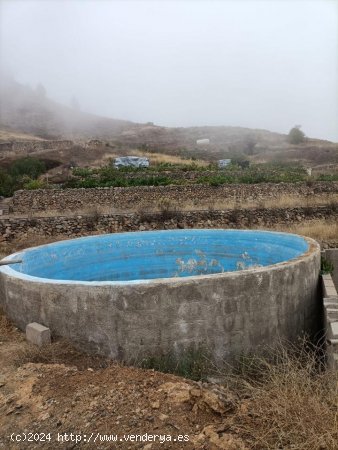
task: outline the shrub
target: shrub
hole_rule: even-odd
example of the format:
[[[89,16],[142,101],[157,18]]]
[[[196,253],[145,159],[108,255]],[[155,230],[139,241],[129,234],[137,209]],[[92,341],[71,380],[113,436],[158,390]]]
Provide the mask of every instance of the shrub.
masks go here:
[[[0,168],[0,195],[5,197],[9,197],[13,195],[16,185],[15,179],[7,172],[4,169]]]
[[[28,190],[43,189],[47,187],[44,181],[35,179],[34,180],[30,179],[29,179],[23,184],[23,188]]]
[[[301,143],[304,142],[305,138],[305,134],[300,130],[300,126],[298,125],[291,129],[288,135],[288,139],[289,143],[294,144],[296,145]]]
[[[33,179],[35,179],[46,171],[46,167],[44,162],[38,159],[30,157],[26,157],[17,160],[12,163],[9,169],[9,172],[12,176],[17,177],[21,176],[26,175]]]
[[[91,169],[87,168],[74,168],[72,172],[74,176],[82,177],[86,177],[91,175],[92,171]]]
[[[163,221],[169,220],[173,218],[179,218],[180,214],[177,210],[177,206],[172,204],[172,202],[167,198],[161,198],[158,205],[160,212],[160,216]]]

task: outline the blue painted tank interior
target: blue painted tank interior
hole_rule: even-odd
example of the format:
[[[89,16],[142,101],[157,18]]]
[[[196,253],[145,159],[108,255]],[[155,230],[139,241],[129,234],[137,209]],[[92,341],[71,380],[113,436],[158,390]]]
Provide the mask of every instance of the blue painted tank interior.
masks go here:
[[[22,263],[10,266],[16,271],[32,276],[57,280],[98,281],[125,281],[212,274],[270,265],[296,258],[308,250],[308,242],[303,238],[293,234],[244,230],[214,230],[194,229],[192,230],[176,230],[120,233],[87,237],[50,244],[23,251],[15,255],[15,259],[22,258]]]

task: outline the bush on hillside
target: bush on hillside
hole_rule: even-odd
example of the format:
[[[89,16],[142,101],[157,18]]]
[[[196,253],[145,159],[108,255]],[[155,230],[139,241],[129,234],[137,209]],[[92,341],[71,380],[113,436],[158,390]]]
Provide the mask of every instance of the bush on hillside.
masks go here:
[[[294,144],[296,145],[301,143],[305,141],[305,135],[303,131],[301,130],[299,125],[297,125],[291,129],[288,135],[288,140],[290,144]]]

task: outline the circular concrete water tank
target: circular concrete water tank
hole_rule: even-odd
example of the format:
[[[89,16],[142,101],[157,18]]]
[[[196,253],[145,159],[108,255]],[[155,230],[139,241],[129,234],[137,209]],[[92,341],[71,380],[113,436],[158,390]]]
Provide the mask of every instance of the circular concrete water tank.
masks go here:
[[[159,231],[109,234],[82,238],[59,242],[25,250],[7,257],[4,261],[22,260],[23,262],[0,267],[0,303],[9,317],[23,330],[29,322],[38,322],[50,328],[53,334],[71,339],[78,347],[117,359],[129,361],[170,351],[179,353],[192,347],[203,346],[216,361],[226,360],[230,362],[243,354],[256,351],[263,344],[273,345],[278,338],[293,340],[303,333],[314,334],[318,320],[318,282],[320,266],[320,247],[314,240],[291,234],[248,230],[196,230]]]

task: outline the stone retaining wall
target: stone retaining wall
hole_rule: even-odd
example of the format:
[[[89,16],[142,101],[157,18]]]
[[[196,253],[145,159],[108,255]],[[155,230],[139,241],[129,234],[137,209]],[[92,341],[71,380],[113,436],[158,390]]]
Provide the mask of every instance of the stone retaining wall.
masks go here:
[[[14,152],[24,152],[29,153],[41,150],[57,149],[60,150],[66,149],[71,147],[75,144],[70,140],[42,140],[40,141],[26,141],[4,142],[0,143],[0,152],[3,156],[7,156]]]
[[[15,151],[28,151],[28,152],[32,151],[52,149],[66,149],[74,145],[71,140],[53,140],[49,141],[45,141],[17,141],[12,143],[12,150]]]
[[[119,187],[114,188],[62,189],[37,190],[31,191],[26,190],[16,191],[12,200],[11,208],[14,213],[28,213],[32,211],[73,211],[99,205],[121,210],[132,210],[149,205],[158,207],[163,199],[167,199],[171,202],[180,205],[182,201],[211,202],[228,200],[247,201],[254,200],[277,199],[283,196],[302,197],[310,197],[321,195],[334,195],[338,193],[338,182],[316,182],[310,183],[302,182],[300,183],[264,183],[252,185],[248,184],[227,184],[214,187],[209,185],[149,186],[143,186],[123,188]]]
[[[338,216],[338,209],[333,209],[329,206],[320,206],[322,207],[272,208],[213,211],[194,211],[190,212],[166,211],[162,213],[126,214],[98,214],[49,217],[17,218],[8,217],[0,219],[0,232],[3,240],[9,240],[27,233],[36,233],[48,236],[62,234],[69,236],[80,236],[95,232],[106,233],[142,230],[188,228],[257,228],[264,226],[282,225],[314,219],[332,219]]]

